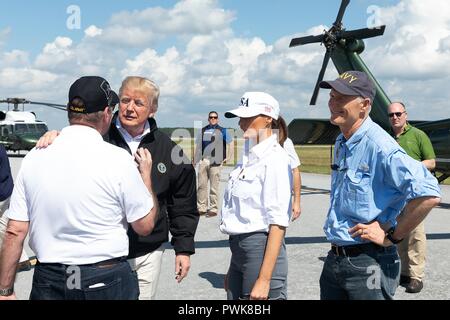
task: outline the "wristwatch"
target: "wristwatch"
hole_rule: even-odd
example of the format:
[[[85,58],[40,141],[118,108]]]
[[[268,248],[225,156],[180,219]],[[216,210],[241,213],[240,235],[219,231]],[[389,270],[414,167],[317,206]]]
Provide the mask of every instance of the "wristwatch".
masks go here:
[[[401,242],[402,241],[404,240],[402,239],[400,239],[398,240],[393,237],[393,233],[394,233],[396,228],[397,227],[393,226],[387,231],[386,235],[387,239],[389,239],[393,244],[397,244]]]
[[[14,288],[12,287],[13,288],[0,289],[0,296],[9,296],[13,294],[14,292]]]

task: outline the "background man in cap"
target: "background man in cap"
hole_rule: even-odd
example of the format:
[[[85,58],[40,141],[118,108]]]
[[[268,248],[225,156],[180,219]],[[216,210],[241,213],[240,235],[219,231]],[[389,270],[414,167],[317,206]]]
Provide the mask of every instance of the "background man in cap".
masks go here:
[[[219,125],[219,117],[217,111],[210,111],[208,117],[208,125],[202,128],[200,137],[197,138],[196,147],[194,154],[194,166],[199,162],[198,175],[197,206],[200,214],[209,217],[216,216],[218,211],[218,197],[219,191],[220,175],[223,164],[233,157],[233,148],[231,135],[227,134],[227,130]],[[208,181],[210,181],[209,194],[208,198]],[[210,210],[208,210],[208,201]]]
[[[398,286],[400,263],[395,245],[423,220],[433,207],[440,203],[440,191],[437,181],[424,166],[407,155],[389,134],[371,120],[369,115],[376,91],[374,84],[364,72],[349,71],[342,74],[334,81],[324,81],[320,84],[321,88],[331,89],[329,103],[331,122],[340,128],[341,134],[336,140],[330,199],[330,206],[324,228],[327,238],[332,244],[323,268],[320,280],[321,299],[392,299]],[[401,209],[404,213],[399,216]]]
[[[436,158],[431,141],[427,135],[422,131],[410,125],[407,121],[408,118],[405,106],[402,102],[394,102],[388,108],[388,113],[391,124],[393,137],[405,151],[410,156],[414,159],[423,163],[426,168],[431,171],[435,168],[436,164],[435,159]],[[406,292],[413,293],[417,293],[421,291],[423,287],[423,279],[425,271],[426,243],[425,224],[422,222],[408,234],[402,242],[398,246],[398,250],[401,260],[401,270],[400,285],[406,286]]]
[[[30,246],[37,256],[38,262],[34,274],[30,299],[137,299],[139,291],[136,275],[131,269],[125,258],[128,254],[127,221],[139,235],[147,235],[152,231],[156,218],[157,207],[150,176],[152,162],[150,153],[146,150],[139,150],[135,158],[138,168],[128,153],[103,141],[102,135],[106,133],[110,124],[114,105],[118,102],[118,98],[105,79],[98,77],[82,77],[73,83],[69,92],[68,115],[70,125],[62,130],[59,139],[45,150],[32,149],[24,159],[17,177],[8,214],[10,220],[0,258],[0,298],[15,298],[13,286],[16,267],[25,237],[30,229]]]

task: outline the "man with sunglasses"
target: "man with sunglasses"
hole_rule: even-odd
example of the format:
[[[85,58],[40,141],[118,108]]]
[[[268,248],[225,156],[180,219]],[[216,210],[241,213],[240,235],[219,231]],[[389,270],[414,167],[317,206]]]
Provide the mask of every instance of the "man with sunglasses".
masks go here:
[[[423,163],[426,168],[431,171],[435,169],[435,153],[429,137],[422,131],[410,125],[407,120],[408,119],[405,105],[401,102],[394,102],[388,108],[388,113],[391,124],[393,137],[406,152],[410,156],[414,159]],[[426,238],[424,222],[422,222],[408,234],[402,242],[398,246],[398,250],[401,260],[401,270],[400,285],[405,286],[408,293],[417,293],[421,291],[423,287],[423,280],[425,267],[426,247]]]
[[[227,134],[227,130],[219,125],[218,114],[216,111],[210,111],[208,117],[209,124],[201,129],[201,137],[197,138],[196,149],[194,155],[194,166],[199,162],[198,176],[197,205],[200,215],[205,215],[209,217],[217,216],[218,208],[218,198],[220,178],[220,174],[223,164],[232,158],[233,152],[231,135]],[[208,180],[210,181],[209,210],[208,209]]]
[[[357,71],[349,71],[342,73],[335,81],[324,81],[319,84],[321,88],[331,89],[329,103],[331,124],[339,126],[341,133],[336,140],[330,196],[330,206],[324,226],[324,231],[331,244],[320,279],[321,300],[350,300],[354,299],[375,300],[393,299],[400,276],[400,265],[397,250],[395,245],[422,221],[434,206],[440,203],[440,191],[437,181],[426,168],[406,154],[402,148],[382,128],[372,121],[369,115],[376,92],[376,87],[366,73]]]

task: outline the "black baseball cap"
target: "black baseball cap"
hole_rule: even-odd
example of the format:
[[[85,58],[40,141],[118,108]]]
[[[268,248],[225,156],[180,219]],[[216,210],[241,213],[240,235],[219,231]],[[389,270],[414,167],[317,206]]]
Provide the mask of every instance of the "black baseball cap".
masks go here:
[[[333,89],[344,95],[356,96],[360,96],[364,98],[370,98],[372,102],[376,93],[376,88],[373,82],[367,75],[365,72],[355,71],[346,71],[339,76],[336,80],[332,81],[323,81],[319,84],[320,88]]]
[[[112,107],[119,103],[119,97],[111,88],[108,82],[104,78],[96,76],[86,76],[80,78],[73,83],[70,88],[68,97],[69,99],[68,110],[73,112],[86,114],[101,111],[107,106]],[[81,99],[84,103],[83,107],[73,106],[70,103],[76,98]]]

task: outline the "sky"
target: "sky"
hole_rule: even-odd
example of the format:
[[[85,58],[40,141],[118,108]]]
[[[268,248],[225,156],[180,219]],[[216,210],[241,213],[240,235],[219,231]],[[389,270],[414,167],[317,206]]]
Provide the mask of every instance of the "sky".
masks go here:
[[[54,1],[50,0],[28,1],[18,0],[0,2],[0,100],[9,97],[20,97],[35,101],[66,104],[69,86],[78,78],[85,75],[97,75],[105,77],[117,92],[124,77],[131,75],[140,75],[154,80],[162,90],[156,117],[160,127],[193,127],[196,120],[206,122],[209,110],[218,110],[223,126],[237,127],[237,120],[223,118],[223,113],[238,106],[241,97],[245,91],[264,91],[275,97],[280,103],[281,113],[289,123],[294,118],[328,118],[328,91],[321,91],[315,108],[308,105],[323,59],[324,47],[317,43],[289,49],[289,42],[294,37],[320,34],[335,21],[341,0],[281,0],[277,1],[237,0],[220,0],[146,1],[140,0]],[[384,0],[378,1],[352,0],[342,21],[348,30],[383,24],[387,26],[384,36],[366,40],[366,49],[361,56],[390,98],[404,101],[408,108],[409,118],[413,120],[436,120],[450,117],[448,109],[450,98],[450,0]],[[27,106],[26,110],[32,110],[54,130],[67,126],[66,113],[40,106]],[[331,62],[324,79],[335,79],[338,73]],[[7,107],[0,104],[0,111]]]

